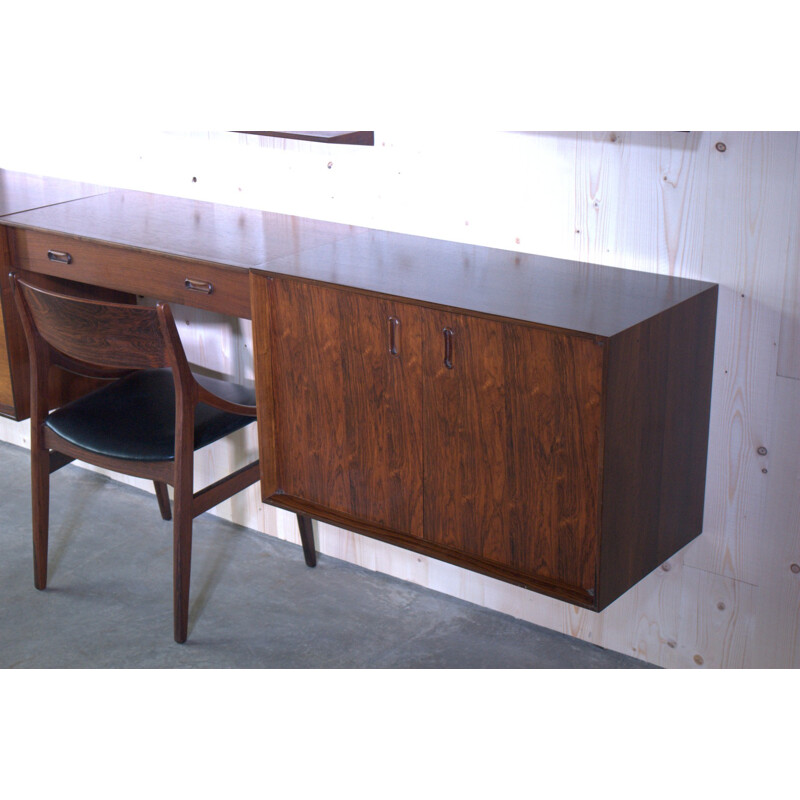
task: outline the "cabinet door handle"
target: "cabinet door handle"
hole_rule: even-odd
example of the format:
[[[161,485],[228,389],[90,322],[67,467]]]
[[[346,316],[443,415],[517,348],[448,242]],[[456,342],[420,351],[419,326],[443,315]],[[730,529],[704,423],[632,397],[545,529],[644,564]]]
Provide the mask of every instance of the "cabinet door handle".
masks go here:
[[[390,316],[388,320],[389,326],[389,353],[396,356],[399,354],[399,334],[400,320],[396,317]]]
[[[48,250],[47,257],[49,261],[56,262],[66,264],[72,264],[72,257],[70,253],[61,251]]]
[[[453,339],[454,333],[452,329],[448,328],[443,328],[444,348],[444,365],[449,369],[453,369],[454,366],[453,361]]]
[[[186,278],[185,281],[185,288],[189,290],[195,291],[210,295],[213,291],[213,285],[209,282]]]

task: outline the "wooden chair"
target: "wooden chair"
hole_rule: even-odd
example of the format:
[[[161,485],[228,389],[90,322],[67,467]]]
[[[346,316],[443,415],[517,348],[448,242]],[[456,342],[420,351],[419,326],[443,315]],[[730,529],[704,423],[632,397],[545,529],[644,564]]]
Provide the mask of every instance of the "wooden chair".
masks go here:
[[[11,281],[29,347],[31,371],[31,442],[34,581],[37,590],[46,588],[50,474],[75,458],[123,474],[153,480],[163,519],[171,519],[167,485],[174,486],[173,561],[175,642],[183,643],[187,639],[193,518],[259,480],[257,460],[194,494],[193,489],[193,453],[255,421],[255,392],[239,385],[191,373],[169,306],[162,303],[153,308],[93,301],[60,294],[37,286],[13,274]],[[48,374],[53,365],[88,376],[112,380],[101,388],[52,411],[48,403]],[[297,515],[306,563],[312,567],[316,564],[311,519]]]

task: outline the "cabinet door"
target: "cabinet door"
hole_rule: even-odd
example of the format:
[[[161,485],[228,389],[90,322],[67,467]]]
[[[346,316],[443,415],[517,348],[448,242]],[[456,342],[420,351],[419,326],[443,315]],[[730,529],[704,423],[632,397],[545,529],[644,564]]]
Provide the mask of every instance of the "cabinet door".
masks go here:
[[[424,426],[425,468],[424,508],[425,539],[557,586],[565,584],[592,593],[595,587],[601,448],[602,347],[589,339],[463,315],[425,311]]]
[[[366,523],[422,537],[421,343],[419,307],[292,279],[272,278],[270,296],[274,437],[277,449],[276,485],[281,492]]]

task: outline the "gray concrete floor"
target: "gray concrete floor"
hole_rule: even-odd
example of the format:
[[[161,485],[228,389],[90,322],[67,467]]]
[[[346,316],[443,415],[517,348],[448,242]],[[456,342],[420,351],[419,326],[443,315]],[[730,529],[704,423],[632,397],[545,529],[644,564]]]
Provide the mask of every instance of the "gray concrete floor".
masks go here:
[[[315,569],[305,567],[301,548],[204,514],[195,520],[189,638],[184,646],[172,642],[171,524],[161,520],[154,497],[70,464],[52,476],[48,590],[41,592],[33,588],[30,525],[29,456],[26,450],[0,442],[0,668],[14,668],[648,668],[648,664],[466,602],[321,555]]]

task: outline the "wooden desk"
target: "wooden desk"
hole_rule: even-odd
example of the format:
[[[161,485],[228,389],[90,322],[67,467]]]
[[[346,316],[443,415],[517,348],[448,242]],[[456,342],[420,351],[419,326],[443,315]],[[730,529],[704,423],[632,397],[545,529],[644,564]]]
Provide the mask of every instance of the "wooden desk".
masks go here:
[[[701,532],[717,295],[717,285],[135,192],[113,191],[3,217],[3,274],[11,268],[253,318],[263,500],[599,611]],[[14,324],[4,298],[6,331]]]
[[[92,295],[121,300],[139,295],[245,318],[251,317],[248,270],[269,263],[272,259],[296,254],[356,234],[361,228],[134,191],[111,190],[0,171],[4,214],[0,221],[0,282],[6,342],[0,341],[0,414],[19,420],[28,418],[27,353],[9,288],[8,271],[21,268],[57,280],[78,282],[91,289]],[[54,390],[64,400],[87,384],[61,376]],[[97,293],[98,287],[122,294]]]

